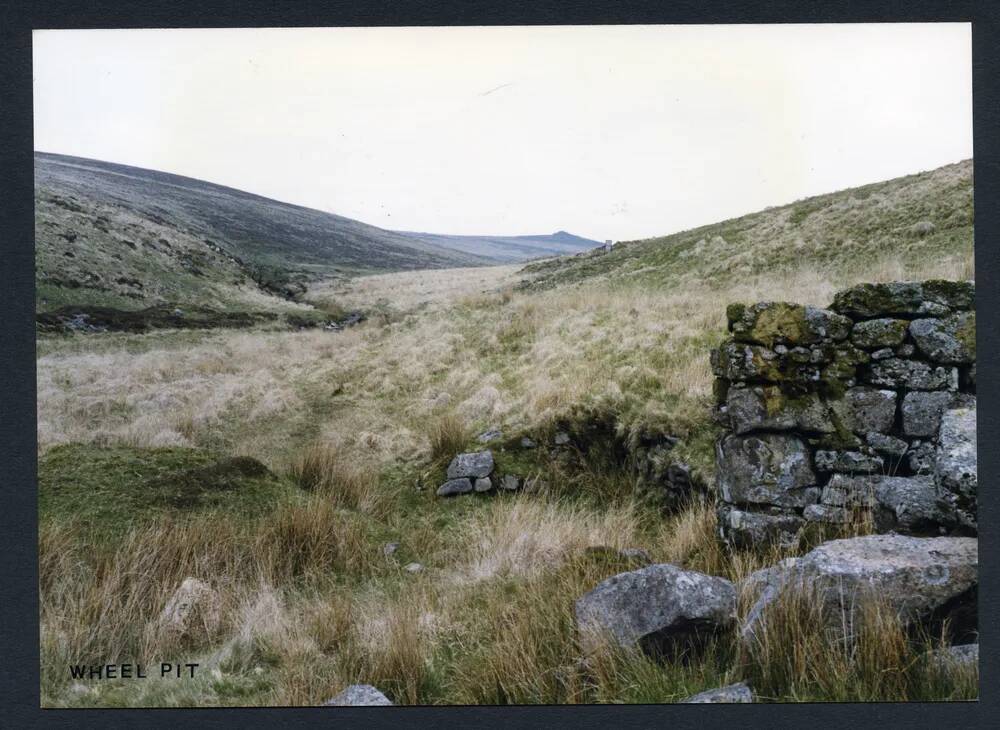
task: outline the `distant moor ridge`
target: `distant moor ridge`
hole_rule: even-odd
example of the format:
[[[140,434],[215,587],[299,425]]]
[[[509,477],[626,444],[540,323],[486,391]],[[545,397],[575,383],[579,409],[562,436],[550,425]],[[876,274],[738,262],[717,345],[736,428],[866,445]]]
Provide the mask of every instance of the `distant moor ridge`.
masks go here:
[[[272,308],[274,299],[296,294],[305,279],[394,271],[488,265],[575,252],[595,247],[598,243],[561,231],[550,236],[457,236],[389,231],[348,218],[177,175],[94,160],[44,153],[35,153],[36,275],[38,311],[50,311],[66,305],[104,306],[130,310],[175,303],[248,311]]]

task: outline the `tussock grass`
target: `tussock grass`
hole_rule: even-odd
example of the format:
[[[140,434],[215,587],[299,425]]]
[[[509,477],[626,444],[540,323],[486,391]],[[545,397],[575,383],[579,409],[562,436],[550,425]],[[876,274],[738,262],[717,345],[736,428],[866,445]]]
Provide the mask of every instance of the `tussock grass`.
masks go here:
[[[903,635],[891,616],[874,608],[873,629],[839,645],[822,636],[808,600],[775,612],[761,645],[745,649],[734,632],[720,636],[697,661],[670,664],[611,649],[582,660],[573,622],[573,602],[603,579],[637,565],[614,555],[621,548],[643,548],[654,559],[738,581],[823,539],[871,531],[870,516],[808,536],[796,550],[765,553],[725,550],[716,539],[715,504],[696,501],[669,518],[637,499],[626,456],[646,435],[670,434],[682,440],[672,453],[709,484],[714,472],[709,349],[725,337],[725,303],[780,299],[826,307],[837,289],[861,281],[972,276],[971,214],[962,170],[946,170],[898,191],[904,206],[878,187],[791,210],[774,209],[752,219],[600,256],[527,267],[536,285],[514,289],[515,267],[424,272],[330,282],[307,295],[371,313],[368,321],[345,331],[162,333],[40,340],[38,426],[42,453],[60,444],[115,447],[194,446],[220,454],[252,456],[294,482],[262,516],[217,511],[126,523],[117,550],[95,539],[78,515],[44,509],[39,520],[43,703],[50,705],[319,704],[352,682],[371,682],[400,703],[670,702],[714,686],[749,678],[765,701],[974,698],[976,677],[933,674],[921,657],[937,638]],[[220,592],[221,619],[214,631],[188,637],[181,653],[212,669],[189,685],[100,683],[74,689],[65,675],[67,663],[158,658],[170,648],[147,628],[182,580],[192,575]],[[503,468],[546,484],[529,493],[435,499],[446,463],[486,428],[500,428],[506,437],[490,445]],[[585,447],[564,458],[550,451],[553,432],[594,430]],[[938,206],[922,206],[934,184],[946,186]],[[537,450],[516,446],[522,433],[538,440]],[[919,220],[935,225],[921,236],[910,229]],[[401,543],[395,555],[382,553],[389,541]],[[419,574],[403,570],[410,561],[425,566]]]
[[[392,496],[380,487],[378,475],[374,469],[346,453],[342,447],[330,442],[320,442],[309,445],[294,458],[289,470],[291,478],[304,489],[322,496],[324,502],[336,508],[352,509],[375,516],[382,516],[389,507]]]
[[[954,699],[974,699],[979,695],[972,673],[960,672],[943,675],[924,660],[927,651],[937,645],[933,638],[907,629],[894,608],[877,594],[862,594],[855,598],[853,621],[846,611],[835,612],[814,587],[802,586],[784,592],[765,612],[761,627],[743,647],[743,664],[756,691],[765,698],[789,698],[798,701],[839,701],[846,697],[859,701],[908,701],[931,697]]]
[[[463,419],[455,413],[447,412],[434,417],[428,425],[427,432],[430,456],[433,461],[444,461],[449,460],[463,449],[472,436],[471,430]]]

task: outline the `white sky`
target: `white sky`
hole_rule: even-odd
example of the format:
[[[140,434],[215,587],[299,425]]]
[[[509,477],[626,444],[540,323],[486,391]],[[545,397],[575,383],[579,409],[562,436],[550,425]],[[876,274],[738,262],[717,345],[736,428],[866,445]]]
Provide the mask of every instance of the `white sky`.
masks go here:
[[[932,168],[972,156],[971,28],[969,24],[871,24],[867,25],[650,26],[36,31],[34,35],[35,148],[174,172],[337,213],[387,228],[452,233],[527,234],[567,230],[590,238],[623,240],[670,233],[822,193]]]

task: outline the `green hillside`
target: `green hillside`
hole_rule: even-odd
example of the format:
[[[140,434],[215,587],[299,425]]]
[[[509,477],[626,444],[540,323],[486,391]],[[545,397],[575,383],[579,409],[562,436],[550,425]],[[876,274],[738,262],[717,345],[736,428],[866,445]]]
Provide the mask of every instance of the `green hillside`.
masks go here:
[[[545,287],[592,278],[674,285],[701,280],[715,282],[795,271],[805,262],[816,269],[843,274],[878,263],[905,269],[909,263],[937,257],[960,259],[971,256],[973,245],[973,162],[968,160],[934,170],[820,196],[662,237],[618,243],[610,253],[597,252],[530,264],[524,271],[532,275],[531,286]]]

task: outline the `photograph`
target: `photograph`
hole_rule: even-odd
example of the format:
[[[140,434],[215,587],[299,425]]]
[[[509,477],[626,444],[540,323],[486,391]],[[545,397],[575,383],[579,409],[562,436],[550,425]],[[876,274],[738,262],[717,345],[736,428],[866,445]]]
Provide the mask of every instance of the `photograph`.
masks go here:
[[[35,28],[30,35],[33,182],[37,479],[38,696],[42,708],[177,708],[406,706],[966,702],[979,700],[976,293],[974,244],[973,22],[117,28]]]

